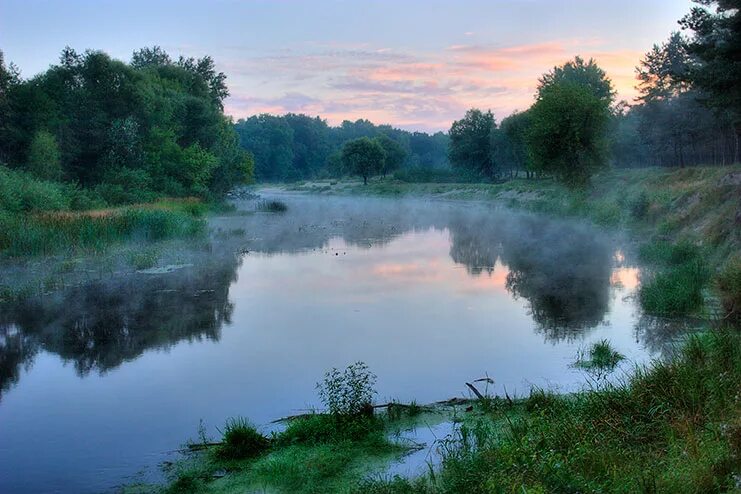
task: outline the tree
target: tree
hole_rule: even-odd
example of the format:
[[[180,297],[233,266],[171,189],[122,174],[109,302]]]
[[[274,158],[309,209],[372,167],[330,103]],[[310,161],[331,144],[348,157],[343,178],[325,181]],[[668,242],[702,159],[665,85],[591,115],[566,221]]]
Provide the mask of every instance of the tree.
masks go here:
[[[697,5],[679,22],[685,30],[692,31],[693,35],[687,46],[687,52],[694,57],[686,72],[678,75],[692,84],[707,95],[707,105],[728,115],[735,130],[735,161],[741,161],[741,2],[737,0],[694,0]],[[714,12],[708,8],[715,7]]]
[[[450,149],[449,153],[451,164],[455,167],[476,173],[490,179],[495,177],[495,170],[491,158],[491,145],[490,138],[492,130],[497,127],[491,111],[484,112],[475,108],[467,111],[463,119],[453,122],[450,131]]]
[[[538,92],[539,97],[545,91],[551,87],[565,83],[570,83],[588,88],[593,95],[599,99],[611,104],[614,100],[616,94],[611,82],[604,71],[599,67],[592,58],[586,63],[581,57],[577,56],[573,60],[568,62],[561,66],[554,67],[551,71],[545,74],[539,79]]]
[[[563,182],[576,187],[587,183],[592,173],[606,163],[606,133],[610,117],[608,102],[603,98],[598,97],[590,86],[585,84],[578,84],[568,81],[557,81],[541,89],[538,100],[529,111],[530,117],[530,127],[527,134],[527,141],[532,153],[534,168],[539,171],[553,175]]]
[[[362,176],[365,185],[367,185],[367,179],[372,176],[378,173],[383,169],[385,156],[384,150],[379,143],[366,137],[363,137],[346,142],[342,149],[342,159],[343,167],[351,174]]]
[[[255,172],[258,180],[284,180],[292,174],[294,155],[293,147],[294,141],[294,135],[292,129],[283,118],[267,114],[262,114],[243,120],[239,120],[236,125],[236,130],[240,138],[241,146],[254,155],[255,163]]]
[[[690,62],[686,47],[686,41],[679,32],[671,33],[669,40],[661,45],[657,44],[640,60],[639,65],[636,69],[636,76],[639,82],[637,88],[640,94],[639,100],[643,102],[651,102],[675,97],[690,90],[690,86],[686,81],[686,75],[689,69]]]
[[[37,132],[32,141],[29,149],[27,166],[29,171],[38,177],[45,180],[52,180],[56,181],[62,179],[62,171],[60,163],[60,152],[55,136],[44,130]]]
[[[385,155],[384,164],[381,171],[384,177],[388,174],[400,168],[407,156],[407,153],[401,145],[384,133],[374,139],[383,148]]]

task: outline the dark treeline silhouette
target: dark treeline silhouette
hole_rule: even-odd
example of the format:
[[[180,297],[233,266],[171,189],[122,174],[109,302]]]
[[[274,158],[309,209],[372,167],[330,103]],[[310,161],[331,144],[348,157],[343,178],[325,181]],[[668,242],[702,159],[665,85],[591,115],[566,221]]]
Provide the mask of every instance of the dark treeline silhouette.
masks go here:
[[[374,174],[388,173],[402,167],[439,169],[448,167],[448,136],[440,132],[431,135],[423,132],[409,132],[387,125],[376,125],[367,120],[347,121],[336,127],[331,126],[323,119],[300,114],[289,114],[281,116],[262,114],[239,120],[235,125],[242,147],[254,155],[256,179],[264,181],[289,181],[311,178],[336,177],[351,171],[343,168],[341,150],[345,143],[364,138],[376,140],[384,149],[386,157],[378,162],[378,169],[374,170]]]

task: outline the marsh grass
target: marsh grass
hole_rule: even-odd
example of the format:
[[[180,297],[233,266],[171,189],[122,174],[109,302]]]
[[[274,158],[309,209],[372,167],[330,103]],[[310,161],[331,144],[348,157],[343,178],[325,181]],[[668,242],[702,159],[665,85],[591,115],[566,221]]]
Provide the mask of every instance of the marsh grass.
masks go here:
[[[639,300],[644,311],[648,314],[673,317],[687,315],[697,312],[703,307],[704,301],[703,290],[710,279],[710,274],[700,249],[692,244],[685,242],[673,244],[665,242],[654,242],[641,247],[640,256],[643,261],[655,266],[655,272],[642,283],[639,293]]]
[[[265,212],[280,213],[287,211],[288,207],[283,201],[275,200],[262,200],[257,203],[256,208],[257,211]]]
[[[625,382],[571,395],[558,395],[536,389],[528,399],[489,417],[488,422],[464,428],[444,446],[441,469],[425,477],[411,480],[401,478],[361,482],[356,492],[397,493],[524,492],[697,493],[734,491],[734,475],[741,466],[741,422],[739,418],[739,383],[741,379],[741,334],[732,330],[719,330],[690,338],[683,350],[673,359],[640,369]]]
[[[156,241],[179,237],[190,237],[205,233],[205,221],[194,214],[195,208],[187,204],[182,207],[163,207],[158,204],[108,210],[79,213],[68,212],[13,215],[0,213],[0,252],[8,256],[46,255],[64,251],[76,251],[80,250],[103,251],[109,245],[127,240],[140,241]]]
[[[601,376],[613,371],[616,367],[625,357],[614,349],[612,347],[608,340],[604,339],[598,342],[593,343],[587,352],[580,351],[574,364],[575,367],[583,369],[591,373]]]
[[[237,459],[254,458],[267,450],[270,446],[270,440],[259,432],[247,419],[240,417],[236,417],[228,420],[223,431],[223,442],[216,451],[219,458],[232,460]]]

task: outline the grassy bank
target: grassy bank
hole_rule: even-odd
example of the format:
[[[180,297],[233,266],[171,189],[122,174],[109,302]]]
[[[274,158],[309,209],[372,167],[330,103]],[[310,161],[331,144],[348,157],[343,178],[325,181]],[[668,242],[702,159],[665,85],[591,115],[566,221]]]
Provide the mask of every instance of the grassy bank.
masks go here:
[[[0,167],[0,256],[15,257],[87,251],[99,252],[112,244],[127,241],[153,241],[197,235],[205,231],[205,222],[202,217],[208,207],[196,199],[161,199],[150,203],[113,207],[109,207],[93,192],[65,184],[38,180],[27,174]]]
[[[175,466],[169,486],[131,486],[129,492],[199,493],[271,492],[292,493],[407,493],[434,494],[512,492],[700,493],[736,491],[741,465],[741,336],[735,329],[719,329],[692,337],[675,357],[641,369],[619,384],[595,384],[593,390],[562,396],[534,388],[526,399],[488,398],[464,404],[454,409],[400,406],[384,412],[355,415],[316,414],[290,420],[285,430],[266,438],[243,420],[229,423],[220,442],[210,445],[207,438],[189,448],[202,451]],[[385,476],[381,467],[401,455],[408,447],[391,439],[400,428],[447,419],[458,423],[452,436],[438,439],[440,466],[414,479]],[[616,357],[605,347],[592,352],[590,365],[600,365],[597,357],[607,353],[610,366]]]

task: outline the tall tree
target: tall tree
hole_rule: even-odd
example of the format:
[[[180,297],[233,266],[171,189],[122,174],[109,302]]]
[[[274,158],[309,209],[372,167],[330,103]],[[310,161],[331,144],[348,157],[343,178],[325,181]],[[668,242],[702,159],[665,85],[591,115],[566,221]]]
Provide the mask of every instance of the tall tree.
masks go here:
[[[580,56],[576,56],[574,59],[560,66],[555,67],[539,79],[538,92],[539,97],[552,86],[559,86],[565,83],[582,86],[588,88],[595,97],[610,104],[613,102],[616,94],[611,81],[606,74],[597,64],[592,58],[587,63]]]
[[[343,167],[351,174],[362,176],[365,185],[367,185],[368,178],[381,172],[384,166],[385,152],[379,143],[366,137],[362,137],[345,143],[342,149],[342,159]]]
[[[712,107],[729,115],[735,130],[735,161],[741,161],[741,0],[694,0],[698,5],[679,22],[683,28],[692,32],[692,37],[686,48],[694,58],[687,72],[682,76],[707,95],[707,103]]]
[[[381,170],[381,172],[384,176],[400,168],[404,162],[407,156],[407,153],[403,147],[397,142],[385,134],[381,134],[374,140],[383,148],[385,155],[384,164]]]
[[[491,132],[496,126],[493,114],[489,111],[485,112],[475,108],[469,110],[461,120],[454,121],[449,132],[450,138],[450,149],[449,153],[451,164],[455,167],[475,173],[490,179],[494,178],[496,174],[492,160],[491,147]]]
[[[610,117],[608,100],[598,96],[589,84],[580,84],[562,79],[541,89],[538,100],[529,111],[530,123],[527,138],[535,169],[542,172],[553,175],[561,181],[572,186],[584,186],[592,174],[606,163],[606,133]]]

